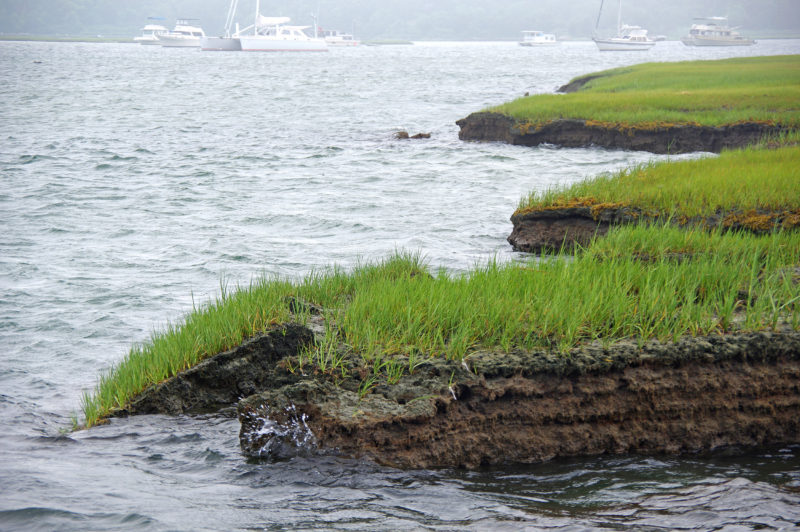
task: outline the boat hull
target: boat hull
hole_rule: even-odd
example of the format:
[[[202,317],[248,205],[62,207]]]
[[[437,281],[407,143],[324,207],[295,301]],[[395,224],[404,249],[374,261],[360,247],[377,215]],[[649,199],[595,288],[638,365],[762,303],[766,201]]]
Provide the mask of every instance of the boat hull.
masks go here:
[[[708,39],[692,37],[685,37],[680,40],[687,46],[750,46],[756,43],[751,39]]]
[[[278,39],[262,36],[241,36],[240,39],[242,51],[254,51],[277,52],[289,51],[306,52],[323,52],[328,51],[328,45],[324,40],[320,39],[296,40],[282,39]]]
[[[201,39],[201,49],[204,51],[241,51],[242,49],[240,39],[236,38],[216,37],[205,37]]]
[[[637,42],[596,39],[594,41],[600,51],[645,51],[651,49],[655,44],[655,42]]]
[[[164,36],[159,36],[158,38],[159,44],[163,47],[188,48],[199,48],[201,45],[201,41],[199,37],[195,38],[187,38]]]
[[[152,36],[153,37],[149,36],[145,37],[135,37],[133,41],[142,45],[149,45],[147,46],[159,45],[161,44],[156,37]]]

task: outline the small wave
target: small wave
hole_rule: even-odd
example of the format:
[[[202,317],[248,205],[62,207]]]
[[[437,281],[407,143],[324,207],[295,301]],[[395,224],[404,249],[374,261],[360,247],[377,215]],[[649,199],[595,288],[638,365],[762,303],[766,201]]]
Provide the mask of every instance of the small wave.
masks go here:
[[[618,518],[633,526],[650,527],[663,527],[667,529],[708,529],[719,530],[734,527],[746,526],[750,529],[773,529],[778,530],[795,529],[800,523],[800,497],[773,485],[738,477],[730,479],[691,486],[671,493],[653,495],[645,498],[635,506],[601,512],[605,516]]]
[[[86,519],[83,514],[53,508],[41,507],[29,507],[10,510],[0,511],[0,522],[3,526],[16,527],[27,527],[37,523],[34,529],[47,530],[46,522],[55,528],[57,528],[56,523],[67,521],[72,521],[77,522]]]
[[[103,522],[108,529],[115,529],[119,527],[143,529],[151,526],[154,522],[152,518],[138,513],[130,513],[126,514],[116,513],[86,514],[45,507],[28,507],[11,510],[0,511],[0,523],[13,529],[28,530],[57,530],[74,527],[78,530],[86,526],[87,519],[92,519],[93,527]]]
[[[95,170],[103,170],[110,169],[113,167],[111,164],[103,163],[102,163],[95,166]]]
[[[43,160],[50,160],[54,159],[54,157],[43,155],[35,154],[31,155],[26,154],[19,157],[19,164],[29,164]]]
[[[159,442],[160,444],[173,445],[180,445],[185,443],[202,441],[204,439],[200,433],[194,432],[196,433],[180,434],[172,434],[165,438]]]

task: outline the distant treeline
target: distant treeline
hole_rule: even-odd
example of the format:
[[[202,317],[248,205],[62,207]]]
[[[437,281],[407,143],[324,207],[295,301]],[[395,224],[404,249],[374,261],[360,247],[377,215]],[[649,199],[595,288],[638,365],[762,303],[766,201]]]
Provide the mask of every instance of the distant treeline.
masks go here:
[[[266,15],[290,16],[295,24],[313,24],[315,14],[320,27],[352,32],[363,39],[455,40],[516,40],[523,29],[538,29],[555,33],[562,39],[582,39],[590,37],[595,26],[601,0],[432,0],[262,0],[261,12]],[[7,35],[132,36],[152,17],[163,17],[163,24],[171,27],[177,18],[196,18],[208,34],[221,34],[229,4],[228,0],[0,0],[0,33]],[[686,32],[694,17],[711,16],[728,16],[732,25],[741,27],[740,32],[756,37],[800,36],[800,0],[627,0],[623,7],[623,22],[645,26],[652,34],[677,38]],[[606,0],[600,29],[610,33],[616,25],[616,0]],[[245,26],[253,19],[255,0],[240,0],[236,20]]]

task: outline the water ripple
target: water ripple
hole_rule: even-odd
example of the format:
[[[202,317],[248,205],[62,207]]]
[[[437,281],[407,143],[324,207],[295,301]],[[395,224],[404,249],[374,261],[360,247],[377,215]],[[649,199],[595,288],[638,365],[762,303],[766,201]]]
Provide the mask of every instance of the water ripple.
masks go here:
[[[5,431],[0,443],[0,529],[85,530],[128,529],[301,529],[582,530],[598,528],[702,528],[702,519],[719,528],[796,527],[800,462],[796,448],[765,454],[676,460],[632,457],[582,460],[475,472],[447,471],[403,472],[328,456],[300,457],[269,463],[247,461],[238,448],[238,422],[230,415],[117,419],[89,431],[60,436],[87,390],[135,344],[218,293],[221,278],[239,285],[262,273],[295,278],[336,263],[348,267],[404,248],[419,251],[432,265],[460,272],[488,259],[519,260],[506,243],[510,215],[522,195],[660,157],[634,152],[461,143],[455,121],[468,113],[531,92],[549,91],[578,74],[640,61],[642,56],[598,54],[591,43],[565,43],[554,50],[526,50],[511,43],[429,43],[406,47],[363,47],[314,57],[250,54],[213,54],[127,45],[0,42],[0,128],[3,189],[0,193],[0,344],[0,421]],[[798,41],[771,41],[746,50],[701,51],[705,56],[800,52]],[[659,43],[647,60],[690,60],[702,53],[675,43]],[[431,139],[394,139],[399,130],[431,133]]]

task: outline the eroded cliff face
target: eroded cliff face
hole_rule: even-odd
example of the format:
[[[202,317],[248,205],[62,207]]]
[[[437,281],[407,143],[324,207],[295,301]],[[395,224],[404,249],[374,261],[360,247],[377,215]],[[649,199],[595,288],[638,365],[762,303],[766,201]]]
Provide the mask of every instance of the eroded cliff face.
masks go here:
[[[240,442],[245,454],[265,457],[286,444],[287,432],[296,442],[313,440],[313,448],[405,468],[469,467],[507,462],[536,462],[559,457],[629,452],[665,453],[706,451],[730,445],[747,446],[800,441],[800,332],[758,333],[683,339],[673,344],[648,343],[642,348],[630,343],[576,349],[566,357],[546,352],[478,353],[468,359],[468,366],[434,360],[397,384],[360,397],[354,389],[308,380],[252,396],[239,402]],[[285,427],[304,428],[302,439]]]
[[[166,414],[171,415],[210,412],[234,405],[239,399],[292,381],[291,376],[282,371],[277,363],[289,356],[296,356],[300,348],[313,342],[314,334],[309,328],[295,324],[286,324],[274,328],[248,340],[236,348],[217,354],[165,381],[148,388],[124,409],[114,413],[118,416],[142,414]]]
[[[593,146],[617,149],[638,150],[662,154],[675,154],[695,152],[719,152],[724,149],[744,147],[759,141],[766,136],[778,134],[784,130],[782,126],[757,123],[742,123],[716,127],[677,124],[673,125],[638,127],[622,127],[618,125],[595,123],[587,120],[559,119],[540,125],[534,126],[519,122],[508,116],[499,113],[477,112],[457,121],[456,124],[460,127],[459,138],[466,141],[493,141],[528,146],[550,144],[566,147],[589,147]]]
[[[392,385],[383,377],[367,390],[363,384],[369,370],[358,356],[349,352],[335,371],[299,364],[298,353],[321,332],[320,316],[308,325],[288,324],[278,326],[149,389],[117,415],[207,413],[235,408],[241,424],[240,445],[246,456],[281,457],[302,453],[334,453],[404,468],[471,467],[508,462],[530,463],[561,457],[614,453],[665,453],[707,451],[726,446],[751,446],[800,442],[800,332],[790,329],[681,339],[669,343],[623,341],[608,345],[590,344],[562,354],[548,350],[471,353],[464,362],[437,358],[424,359]]]
[[[539,253],[546,251],[571,250],[577,245],[586,247],[594,236],[604,236],[613,225],[645,223],[708,229],[719,229],[727,231],[745,231],[760,234],[781,230],[796,230],[800,225],[800,210],[784,211],[753,210],[745,212],[739,210],[719,211],[711,215],[689,217],[671,216],[627,206],[598,204],[572,207],[547,207],[518,211],[511,216],[513,228],[507,240],[516,251]]]

